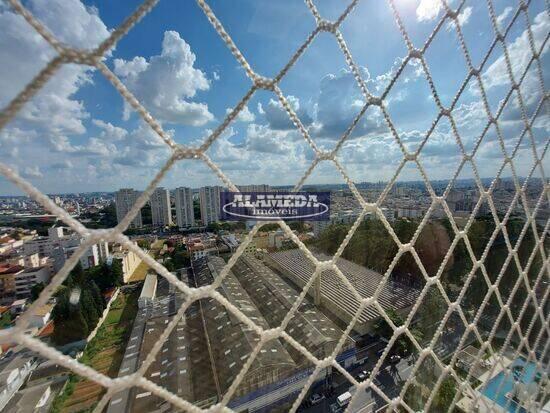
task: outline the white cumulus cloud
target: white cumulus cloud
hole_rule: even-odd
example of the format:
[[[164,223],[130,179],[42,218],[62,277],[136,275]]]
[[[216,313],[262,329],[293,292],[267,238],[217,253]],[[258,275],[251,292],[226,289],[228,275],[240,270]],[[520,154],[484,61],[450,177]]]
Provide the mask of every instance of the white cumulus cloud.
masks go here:
[[[210,87],[210,83],[203,71],[194,67],[196,58],[189,45],[174,31],[165,31],[161,54],[152,56],[148,60],[140,55],[129,61],[121,59],[114,59],[115,73],[121,77],[127,86],[147,109],[156,117],[162,121],[173,123],[196,126],[201,126],[214,119],[205,103],[199,103],[190,101],[198,91],[207,91]],[[128,118],[130,109],[126,106],[125,115]]]
[[[22,176],[26,178],[41,178],[44,176],[43,175],[38,166],[26,166],[21,172]]]
[[[18,113],[17,117],[0,133],[4,137],[16,134],[35,137],[35,144],[39,140],[44,144],[59,147],[61,142],[67,142],[66,136],[83,134],[86,129],[82,122],[90,116],[82,103],[73,96],[83,85],[91,82],[92,69],[87,66],[70,64],[63,66],[46,84]],[[28,24],[21,16],[6,8],[0,8],[0,63],[0,106],[6,106],[26,85],[55,55],[53,49]],[[77,0],[33,0],[27,5],[30,11],[46,25],[61,41],[80,47],[93,47],[109,35],[109,31],[99,18],[95,10],[86,7]]]
[[[248,106],[244,106],[244,107],[239,113],[236,119],[237,121],[246,122],[244,123],[252,122],[256,119],[254,113],[249,110]],[[232,110],[231,108],[227,108],[226,111],[226,115],[230,113]]]
[[[505,8],[501,14],[497,16],[496,21],[498,26],[500,30],[501,30],[505,29],[504,24],[511,13],[512,13],[513,9],[513,8],[509,6]]]
[[[442,4],[440,0],[421,0],[421,1],[416,10],[416,16],[419,21],[429,21],[435,19],[443,8]]]

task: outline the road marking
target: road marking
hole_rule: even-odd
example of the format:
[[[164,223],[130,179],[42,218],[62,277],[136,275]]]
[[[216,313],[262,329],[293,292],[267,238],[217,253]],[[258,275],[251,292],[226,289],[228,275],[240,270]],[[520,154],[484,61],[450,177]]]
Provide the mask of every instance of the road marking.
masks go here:
[[[377,402],[373,401],[367,405],[363,406],[358,410],[355,410],[355,413],[360,413],[364,411],[371,406]]]

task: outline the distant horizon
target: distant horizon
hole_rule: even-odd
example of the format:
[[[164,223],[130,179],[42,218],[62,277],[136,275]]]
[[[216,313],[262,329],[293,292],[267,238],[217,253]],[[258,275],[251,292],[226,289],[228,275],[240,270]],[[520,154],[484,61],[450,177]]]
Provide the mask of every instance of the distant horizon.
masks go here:
[[[81,192],[46,193],[47,196],[62,196],[78,194],[82,195],[91,194],[115,194],[119,189],[126,188],[134,189],[142,193],[146,189],[139,189],[129,186],[121,186],[120,188],[113,190],[101,190]],[[238,186],[266,185],[272,188],[292,188],[294,184],[274,185],[263,183],[257,184],[234,184]],[[304,184],[302,188],[321,186],[347,186],[347,183],[319,183],[315,184]],[[390,181],[362,181],[360,182],[353,182],[356,186],[368,184],[369,185],[375,185],[381,183],[386,184]],[[396,184],[407,184],[424,183],[424,180],[397,180]],[[0,198],[21,198],[19,197],[31,198],[26,194],[19,194],[21,195],[10,194],[6,195],[0,194]],[[448,182],[452,179],[434,179],[428,181],[431,183],[441,183]],[[203,187],[217,186],[224,187],[224,185],[217,184],[219,185],[205,185],[197,187],[190,187],[193,191],[197,191]],[[474,178],[461,178],[454,181],[457,182],[461,182],[474,181]],[[171,188],[159,184],[159,187],[167,188],[170,192],[179,187],[186,187],[184,186],[178,186]],[[495,179],[495,177],[481,177],[480,181],[491,181]],[[530,180],[535,181],[540,180],[543,178],[531,176]],[[511,180],[512,176],[507,176],[505,177],[498,177],[503,180]],[[519,176],[518,180],[526,180],[525,176]]]

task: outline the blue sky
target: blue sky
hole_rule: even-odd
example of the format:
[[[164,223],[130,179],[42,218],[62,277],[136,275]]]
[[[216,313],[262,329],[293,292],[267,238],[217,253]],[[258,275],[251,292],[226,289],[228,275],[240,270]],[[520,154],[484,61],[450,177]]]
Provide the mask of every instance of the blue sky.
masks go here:
[[[0,133],[0,161],[8,163],[44,192],[79,192],[116,189],[127,185],[142,190],[170,155],[165,144],[128,106],[101,73],[86,66],[65,65]],[[162,1],[107,54],[105,63],[179,144],[198,145],[212,132],[252,86],[250,81],[195,1],[173,2]],[[258,90],[237,120],[233,122],[207,152],[234,183],[296,184],[313,160],[313,152],[294,127],[273,93]],[[333,35],[321,32],[279,84],[282,90],[319,148],[332,149],[365,102]],[[276,75],[315,27],[315,20],[303,1],[233,1],[211,1],[210,5],[256,73],[269,77]],[[341,32],[372,95],[380,95],[407,54],[407,48],[386,1],[361,1],[341,26]],[[30,0],[23,4],[61,40],[75,47],[95,47],[138,6],[138,2],[59,0]],[[0,70],[0,106],[4,107],[55,54],[32,28],[4,3],[0,4]],[[355,182],[391,179],[403,156],[378,107],[369,108],[339,152],[339,160]],[[418,60],[412,60],[405,68],[383,102],[407,150],[415,150],[439,113]],[[468,73],[453,24],[445,23],[424,54],[442,104],[449,106]],[[447,118],[439,121],[419,157],[430,179],[450,178],[460,162],[460,153]],[[485,1],[470,0],[460,9],[459,20],[474,65],[478,68],[495,37]],[[470,81],[452,111],[456,125],[467,151],[471,151],[487,122],[477,82]],[[413,46],[421,48],[443,14],[438,0],[395,0]],[[491,109],[496,112],[510,85],[501,47],[497,45],[482,68],[482,77]],[[201,162],[187,160],[179,162],[162,181],[167,188],[220,183],[215,174]],[[531,55],[524,16],[520,15],[505,38],[516,79],[524,72]],[[479,147],[474,158],[482,177],[493,177],[504,159],[493,126]],[[505,107],[499,124],[507,150],[513,149],[524,126],[515,94]],[[535,44],[540,48],[550,29],[550,19],[542,1],[531,1],[529,15]],[[530,118],[541,100],[539,71],[531,64],[520,89]],[[548,139],[549,120],[547,107],[536,117],[533,132],[539,157]],[[499,27],[507,28],[517,8],[517,0],[493,0]],[[307,183],[344,182],[331,163],[323,162],[308,179]],[[516,154],[514,164],[519,175],[527,175],[535,162],[526,138]],[[314,2],[323,18],[334,20],[343,12],[347,2],[321,0]],[[398,177],[402,180],[419,179],[419,171],[409,164]],[[545,85],[549,83],[547,43],[541,54]],[[0,194],[18,193],[17,188],[0,178]],[[458,177],[472,177],[472,169],[466,166]],[[508,166],[502,176],[511,175]],[[547,155],[542,164],[549,164]]]

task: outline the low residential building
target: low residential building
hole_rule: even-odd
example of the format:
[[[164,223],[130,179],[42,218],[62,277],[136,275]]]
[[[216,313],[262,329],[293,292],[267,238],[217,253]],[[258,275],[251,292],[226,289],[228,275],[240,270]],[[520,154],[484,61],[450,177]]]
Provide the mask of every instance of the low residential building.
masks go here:
[[[228,247],[231,252],[234,252],[238,247],[240,243],[234,234],[226,234],[228,235],[223,235],[220,237],[223,243]]]
[[[51,276],[49,268],[45,266],[39,267],[33,267],[27,268],[17,274],[15,278],[16,290],[16,298],[30,298],[31,294],[31,290],[34,285],[41,283],[45,285],[49,283]]]
[[[40,257],[49,257],[53,259],[54,263],[53,268],[55,272],[59,271],[66,261],[80,246],[84,240],[79,234],[70,231],[66,228],[62,227],[53,227],[48,230],[48,236],[44,237],[38,237],[28,241],[23,244],[23,255],[39,254]],[[98,264],[103,261],[108,254],[108,247],[103,243],[95,244],[88,248],[80,258],[81,265],[85,269],[89,268]]]
[[[218,255],[218,248],[215,246],[209,246],[202,243],[196,243],[188,248],[190,256],[193,260],[213,255]]]
[[[48,413],[51,409],[54,398],[62,389],[69,376],[69,371],[51,360],[44,360],[38,357],[34,357],[33,360],[32,368],[24,383],[17,392],[15,392],[2,411],[4,413]],[[33,353],[29,353],[26,357],[33,357]]]
[[[40,307],[33,311],[30,317],[29,322],[29,328],[37,328],[41,329],[48,323],[51,317],[54,306],[54,304],[46,304]]]
[[[203,235],[191,237],[188,237],[186,241],[186,246],[189,253],[190,258],[194,260],[200,258],[213,255],[218,255],[219,253],[216,242],[215,238],[210,236],[207,234],[203,234]]]
[[[388,222],[392,223],[395,219],[395,213],[393,209],[382,207],[380,209],[382,213]]]
[[[21,240],[17,240],[9,236],[5,236],[0,238],[0,254],[3,254],[11,251],[16,249],[23,245],[23,241]]]
[[[268,233],[264,232],[258,232],[253,238],[247,245],[245,249],[245,253],[255,254],[257,250],[266,250],[269,245],[269,240]],[[244,239],[244,235],[240,241],[243,242]]]
[[[276,231],[270,232],[268,236],[268,247],[272,249],[278,249],[282,247],[285,236],[284,232],[282,230],[278,230]]]
[[[9,305],[16,299],[16,276],[20,273],[24,271],[24,268],[19,265],[5,264],[0,266],[0,304]]]
[[[10,307],[10,311],[12,315],[18,315],[22,313],[26,309],[27,305],[27,299],[23,298],[25,299],[20,299],[13,301]]]
[[[49,410],[50,404],[55,396],[54,392],[52,390],[52,386],[48,383],[46,383],[41,385],[29,387],[26,386],[15,394],[3,411],[3,413],[47,413]]]
[[[331,225],[331,221],[312,221],[312,225],[313,231],[315,237],[319,237],[324,231],[327,228]]]
[[[398,218],[409,218],[414,219],[421,218],[424,212],[420,209],[415,207],[399,207],[397,210],[397,214]]]
[[[20,254],[15,254],[7,259],[7,262],[14,265],[19,265],[26,268],[31,267],[37,267],[41,265],[41,260],[38,253],[35,253],[26,255]]]
[[[135,270],[139,265],[142,261],[140,257],[134,252],[121,245],[117,245],[113,247],[113,252],[111,256],[113,259],[117,259],[121,261],[123,273],[124,282],[128,282],[129,279]]]
[[[103,262],[107,261],[110,256],[109,245],[110,244],[106,241],[102,241],[97,244],[98,248],[99,259],[102,263]]]

